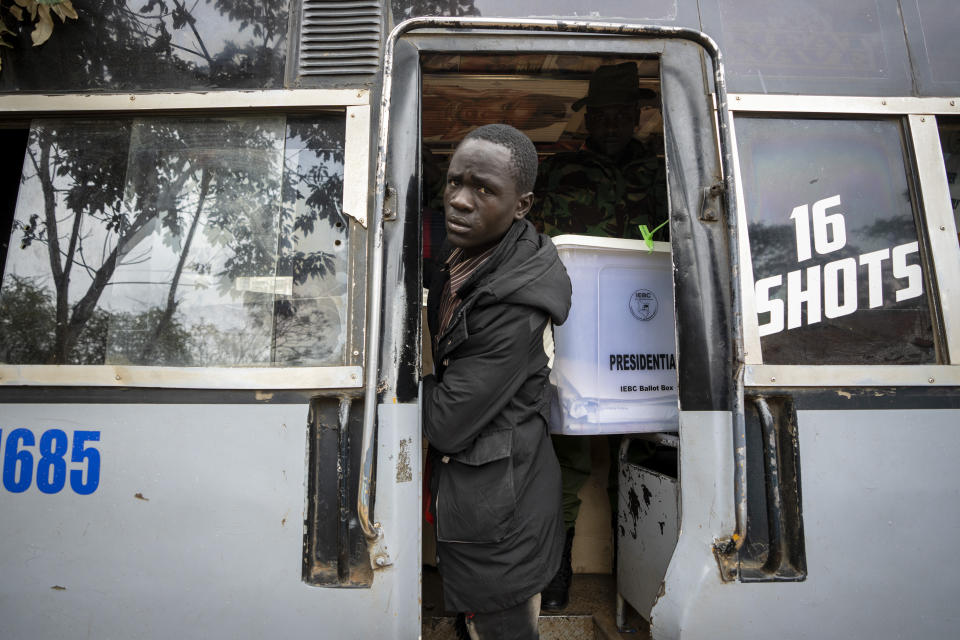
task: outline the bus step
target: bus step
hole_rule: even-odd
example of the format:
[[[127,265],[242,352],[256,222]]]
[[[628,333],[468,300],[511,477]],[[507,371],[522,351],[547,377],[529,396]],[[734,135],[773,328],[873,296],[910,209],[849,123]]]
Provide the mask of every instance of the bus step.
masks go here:
[[[557,612],[542,611],[539,620],[540,640],[649,640],[650,636],[646,622],[629,609],[627,622],[634,631],[630,633],[619,633],[615,624],[616,592],[613,576],[608,574],[575,574],[571,585],[570,602],[566,608]],[[457,640],[454,624],[456,616],[451,612],[443,611],[439,574],[431,567],[424,567],[422,640]]]
[[[539,621],[540,640],[606,640],[605,636],[599,634],[592,616],[588,615],[541,615]],[[425,617],[422,626],[422,640],[457,640],[454,624],[455,619],[452,615],[441,617]]]

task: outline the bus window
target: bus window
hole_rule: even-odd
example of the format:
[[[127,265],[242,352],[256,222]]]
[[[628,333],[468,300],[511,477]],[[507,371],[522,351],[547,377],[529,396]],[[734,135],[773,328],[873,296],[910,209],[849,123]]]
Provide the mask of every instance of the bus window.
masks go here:
[[[278,116],[234,118],[146,118],[111,120],[37,120],[31,125],[0,296],[2,362],[14,364],[121,364],[187,366],[339,365],[345,362],[347,298],[347,223],[341,212],[345,117],[340,112],[303,119]]]
[[[960,120],[948,118],[938,118],[938,124],[942,151],[951,201],[951,206],[958,231],[958,242],[960,242],[960,180],[957,175],[960,171]]]
[[[516,3],[508,3],[495,0],[459,0],[453,3],[433,0],[393,0],[390,4],[394,21],[398,23],[410,18],[420,16],[482,16],[519,17],[539,15],[570,16],[584,17],[599,14],[576,0],[528,0]],[[641,3],[630,0],[612,0],[604,6],[607,14],[649,23],[678,23],[690,27],[699,27],[699,20],[694,6],[673,0],[647,0]]]
[[[736,123],[763,362],[774,364],[914,364],[938,362],[914,202],[899,120],[851,120],[742,117]]]
[[[873,0],[848,0],[840,4],[829,0],[790,0],[771,3],[767,0],[700,0],[697,4],[700,8],[703,29],[717,40],[726,60],[729,88],[733,92],[838,95],[905,95],[912,87],[899,3],[886,3]]]
[[[121,0],[103,3],[86,0],[73,0],[79,18],[66,23],[41,47],[31,48],[29,30],[22,30],[18,46],[4,50],[4,73],[0,74],[0,92],[36,91],[69,92],[196,90],[223,88],[277,88],[282,86],[291,0],[267,2],[185,2],[161,0]]]

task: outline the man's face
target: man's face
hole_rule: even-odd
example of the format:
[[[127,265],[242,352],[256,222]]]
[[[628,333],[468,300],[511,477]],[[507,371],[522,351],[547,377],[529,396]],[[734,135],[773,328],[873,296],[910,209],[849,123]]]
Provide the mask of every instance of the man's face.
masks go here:
[[[595,150],[611,158],[616,158],[627,146],[637,125],[639,117],[639,109],[636,103],[629,104],[610,105],[595,107],[587,107],[585,122],[591,147]]]
[[[514,220],[521,219],[531,209],[533,193],[520,194],[510,170],[511,154],[507,148],[486,140],[470,139],[462,142],[453,155],[447,173],[444,201],[447,237],[454,246],[463,249],[466,255],[475,255],[498,243]]]

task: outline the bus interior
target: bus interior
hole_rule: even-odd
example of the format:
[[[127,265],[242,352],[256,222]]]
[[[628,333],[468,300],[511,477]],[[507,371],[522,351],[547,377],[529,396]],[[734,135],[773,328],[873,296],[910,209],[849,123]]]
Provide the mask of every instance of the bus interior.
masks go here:
[[[534,142],[541,162],[554,154],[582,149],[587,139],[584,108],[574,112],[571,105],[587,94],[591,74],[598,66],[636,62],[640,87],[655,92],[657,97],[642,99],[634,137],[654,149],[663,164],[663,122],[660,86],[660,60],[655,57],[545,53],[498,54],[425,52],[421,54],[421,196],[424,269],[437,256],[444,236],[442,193],[446,168],[459,141],[471,130],[486,123],[506,123],[520,129]],[[620,438],[620,434],[565,436],[590,439],[592,474],[579,493],[582,503],[577,517],[572,555],[573,576],[569,604],[558,612],[541,611],[541,621],[563,618],[572,630],[581,624],[580,637],[620,637],[615,617],[619,606],[624,624],[620,631],[645,632],[649,624],[627,603],[617,601],[617,557],[625,552],[617,548],[615,527],[623,537],[632,521],[633,543],[660,555],[643,574],[644,589],[655,598],[676,542],[678,491],[678,439],[675,433],[655,432]],[[452,620],[453,612],[444,612],[432,525],[423,521],[423,638],[443,637],[440,630]],[[637,539],[637,504],[617,512],[617,455],[642,461],[642,472],[652,476],[643,486],[645,503],[641,517],[649,515],[658,540]],[[422,375],[432,372],[430,340],[423,315]],[[655,503],[665,503],[676,522],[667,525],[665,539],[663,517],[651,518],[650,499]],[[647,488],[656,490],[654,483],[666,493],[652,497]]]

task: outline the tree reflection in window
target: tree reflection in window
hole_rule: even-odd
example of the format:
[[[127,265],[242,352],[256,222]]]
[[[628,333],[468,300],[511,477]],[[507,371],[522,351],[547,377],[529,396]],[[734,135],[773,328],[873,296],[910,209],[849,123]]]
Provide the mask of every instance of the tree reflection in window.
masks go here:
[[[329,365],[343,363],[346,313],[347,224],[342,215],[343,114],[286,121],[284,117],[183,119],[159,118],[109,122],[67,121],[36,122],[31,130],[0,302],[0,358],[9,363],[129,364],[183,366]]]
[[[0,91],[86,91],[179,90],[213,88],[269,88],[282,86],[289,18],[289,0],[192,0],[72,0],[79,17],[39,48],[32,48],[28,29],[23,29],[15,49],[3,49],[3,72],[0,76]]]
[[[347,313],[347,220],[342,214],[344,120],[330,118],[321,125],[314,119],[292,119],[288,121],[283,190],[283,206],[277,276],[291,279],[290,292],[277,296],[273,320],[275,324],[272,360],[276,363],[288,365],[320,364],[344,361]]]

